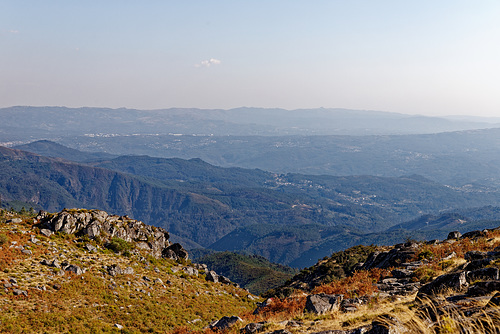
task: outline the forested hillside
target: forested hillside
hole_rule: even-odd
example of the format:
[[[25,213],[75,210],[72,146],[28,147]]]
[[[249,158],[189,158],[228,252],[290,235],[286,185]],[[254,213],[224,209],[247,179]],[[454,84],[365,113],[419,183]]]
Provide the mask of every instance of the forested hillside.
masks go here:
[[[402,231],[382,232],[388,228],[438,211],[497,204],[498,192],[447,187],[419,176],[391,178],[368,176],[335,177],[331,176],[311,176],[296,174],[278,174],[257,170],[217,167],[196,159],[189,160],[128,156],[102,160],[92,156],[90,164],[80,164],[59,159],[43,157],[23,151],[1,148],[0,192],[3,204],[23,202],[28,206],[54,211],[67,207],[99,208],[118,214],[124,214],[167,229],[175,237],[191,242],[192,247],[207,247],[219,250],[243,250],[263,256],[275,262],[303,267],[332,252],[360,243],[393,243],[407,237],[428,237],[434,231],[420,231],[401,224]]]

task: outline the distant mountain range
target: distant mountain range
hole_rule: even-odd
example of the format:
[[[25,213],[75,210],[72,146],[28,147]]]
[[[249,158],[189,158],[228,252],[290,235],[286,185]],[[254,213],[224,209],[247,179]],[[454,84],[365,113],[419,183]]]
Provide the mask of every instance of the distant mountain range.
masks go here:
[[[68,207],[98,208],[117,214],[130,216],[167,229],[173,236],[190,242],[190,247],[205,247],[217,250],[245,251],[263,256],[273,261],[298,267],[304,267],[333,252],[360,243],[394,243],[406,238],[432,237],[449,228],[450,224],[435,224],[432,228],[422,229],[419,216],[435,214],[434,221],[439,221],[439,211],[461,212],[461,223],[455,226],[459,229],[468,229],[479,221],[500,219],[497,209],[490,207],[468,211],[463,208],[497,205],[500,193],[492,189],[485,191],[481,188],[451,188],[417,175],[402,177],[349,176],[342,177],[293,174],[277,174],[254,169],[216,167],[200,160],[167,159],[144,156],[113,156],[74,151],[55,143],[45,141],[23,146],[25,150],[46,154],[52,158],[0,146],[0,193],[4,206],[16,201],[53,211]],[[68,161],[74,155],[79,162]],[[473,211],[472,219],[466,215]]]
[[[157,110],[141,110],[131,109],[43,107],[17,106],[0,109],[0,143],[15,142],[24,142],[42,139],[56,139],[61,137],[86,135],[95,136],[104,135],[108,136],[119,135],[152,135],[181,134],[188,135],[241,136],[270,135],[274,136],[291,135],[373,135],[434,133],[500,127],[500,119],[426,117],[376,111],[319,108],[294,110],[255,108],[239,108],[227,110],[219,109],[202,109],[176,108]]]

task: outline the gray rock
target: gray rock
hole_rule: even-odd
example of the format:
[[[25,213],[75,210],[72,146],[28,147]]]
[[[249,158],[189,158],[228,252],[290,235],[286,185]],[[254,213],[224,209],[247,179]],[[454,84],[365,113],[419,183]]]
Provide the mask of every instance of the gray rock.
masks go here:
[[[69,272],[72,272],[76,274],[77,275],[82,275],[84,272],[79,266],[70,264],[72,265],[69,265],[67,266],[63,269]]]
[[[433,295],[444,291],[448,289],[459,291],[467,287],[468,285],[466,277],[467,272],[463,271],[464,272],[449,274],[441,275],[431,282],[426,284],[420,288],[418,292],[418,296],[420,297],[424,295]]]
[[[56,232],[69,233],[67,234],[78,233],[87,236],[91,238],[95,238],[104,234],[110,238],[116,237],[124,240],[128,242],[144,243],[152,255],[158,258],[162,256],[162,251],[170,245],[168,232],[162,228],[144,224],[143,222],[137,221],[124,216],[108,215],[106,212],[98,210],[65,210],[52,216],[42,212],[37,216],[41,232],[45,229],[51,233]]]
[[[41,228],[40,233],[43,235],[47,237],[49,237],[54,233],[51,230],[47,229],[42,229]]]
[[[262,312],[268,306],[272,304],[273,300],[272,298],[269,298],[264,301],[265,302],[259,303],[257,303],[257,307],[254,311],[253,314],[256,315]]]
[[[198,276],[198,270],[192,267],[188,266],[182,268],[183,272],[190,276]]]
[[[109,275],[114,276],[120,275],[123,274],[123,271],[119,265],[115,264],[112,265],[107,267],[107,271]]]
[[[391,272],[391,273],[394,277],[399,278],[407,278],[412,276],[413,275],[413,271],[406,269],[396,269]]]
[[[115,323],[114,326],[116,328],[119,330],[122,330],[124,327],[122,325]]]
[[[208,271],[206,274],[206,280],[208,281],[215,282],[215,283],[219,282],[219,275],[214,271]]]
[[[30,255],[30,256],[32,255],[32,251],[27,249],[23,249],[21,252],[26,255]]]
[[[51,267],[60,268],[61,268],[61,263],[56,259],[54,259],[50,264]]]
[[[494,280],[492,281],[481,281],[476,283],[469,287],[467,291],[467,295],[472,296],[483,296],[488,295],[494,292],[495,291],[500,291],[500,280]]]
[[[40,260],[40,264],[48,266],[52,265],[51,264],[51,262],[45,259],[44,258],[41,262]]]
[[[98,252],[98,249],[94,246],[91,244],[86,244],[85,247],[88,251],[94,253]]]
[[[465,260],[470,261],[476,260],[480,260],[488,258],[489,256],[487,252],[479,251],[467,251],[464,256]]]
[[[308,295],[306,302],[305,311],[317,314],[324,314],[329,312],[338,310],[341,304],[343,297],[342,295],[330,295],[322,293],[320,294]]]
[[[226,317],[223,317],[219,320],[213,323],[208,327],[213,330],[217,330],[222,332],[234,326],[237,322],[242,322],[242,319],[236,316],[232,316],[230,317],[224,316]]]
[[[14,295],[19,296],[19,295],[23,295],[27,297],[28,295],[27,291],[19,289],[15,289],[12,291]]]
[[[499,274],[499,269],[494,267],[487,267],[489,268],[484,268],[475,270],[468,272],[467,273],[467,281],[470,283],[477,280],[498,280],[500,279]]]
[[[465,233],[461,236],[462,239],[467,238],[473,238],[482,237],[486,235],[486,232],[477,230],[476,231],[472,231]]]
[[[485,258],[485,259],[474,260],[468,263],[464,269],[470,271],[472,271],[483,268],[489,265],[492,261],[493,260],[489,258]]]
[[[14,223],[16,224],[21,223],[24,221],[20,218],[12,218],[14,219],[10,219],[5,222],[8,223]]]
[[[458,239],[463,235],[458,231],[451,231],[453,232],[449,232],[449,233],[446,240],[453,240]]]
[[[266,323],[267,322],[260,322],[256,323],[250,323],[245,326],[243,330],[245,334],[252,334],[260,332],[264,327]]]
[[[225,284],[230,284],[232,283],[229,278],[225,277],[226,276],[219,275],[219,278],[218,279],[220,283]]]
[[[184,260],[188,260],[189,256],[187,252],[179,243],[175,243],[163,249],[161,256],[164,258],[172,259],[176,261],[183,259]]]
[[[134,275],[135,272],[133,268],[132,267],[128,267],[122,270],[122,274],[127,275]]]

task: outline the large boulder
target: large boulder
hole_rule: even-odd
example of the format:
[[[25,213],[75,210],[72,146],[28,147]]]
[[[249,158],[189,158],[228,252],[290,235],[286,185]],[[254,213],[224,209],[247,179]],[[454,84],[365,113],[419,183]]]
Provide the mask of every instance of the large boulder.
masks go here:
[[[333,311],[339,310],[343,297],[343,295],[332,295],[321,293],[319,294],[315,294],[307,296],[305,311],[317,314],[324,314]]]
[[[187,260],[189,256],[187,251],[178,243],[176,243],[169,246],[164,249],[163,250],[161,254],[163,258],[165,258],[172,259],[177,261],[182,259],[183,260]]]
[[[229,317],[225,316],[220,319],[210,324],[209,328],[213,330],[218,331],[224,332],[224,331],[229,329],[239,322],[240,322],[244,321],[242,319],[236,316],[233,316]]]
[[[426,284],[419,289],[417,296],[421,297],[425,295],[434,295],[443,292],[447,290],[451,290],[460,291],[468,286],[467,279],[467,272],[463,271],[462,272],[449,274],[445,274],[438,277],[434,280]]]

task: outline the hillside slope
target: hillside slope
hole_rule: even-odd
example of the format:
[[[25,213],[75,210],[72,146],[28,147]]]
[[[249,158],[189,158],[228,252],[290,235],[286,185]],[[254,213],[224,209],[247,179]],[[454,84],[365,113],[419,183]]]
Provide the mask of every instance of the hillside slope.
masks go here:
[[[150,245],[158,245],[164,235],[159,230],[128,218],[108,215],[104,212],[81,210],[73,210],[35,217],[0,210],[0,280],[4,288],[0,292],[0,333],[145,333],[159,333],[172,332],[179,328],[187,330],[199,330],[224,316],[247,313],[255,307],[255,297],[232,284],[215,283],[207,280],[204,266],[196,266],[179,254],[176,261],[165,249],[171,249],[167,242],[160,256],[156,256],[141,241],[141,230]],[[79,227],[89,223],[85,217],[92,217],[90,223],[94,228],[83,230]],[[106,228],[106,221],[112,221],[114,225]],[[113,234],[121,236],[129,241],[112,236]],[[75,228],[75,233],[68,233],[70,228]],[[47,225],[52,220],[56,225]],[[100,237],[91,237],[98,232]]]
[[[0,291],[0,331],[11,333],[54,333],[67,332],[90,333],[209,333],[325,333],[349,334],[360,333],[497,333],[500,326],[500,228],[470,232],[463,235],[453,232],[444,241],[412,242],[384,247],[354,247],[334,254],[303,270],[278,289],[266,293],[271,297],[261,303],[255,303],[259,299],[231,283],[215,283],[211,281],[218,276],[201,265],[192,265],[181,248],[168,244],[168,232],[122,216],[113,216],[101,211],[74,209],[53,214],[42,213],[36,217],[0,210],[0,280],[5,288]]]
[[[340,249],[364,242],[387,244],[399,241],[412,233],[394,233],[387,235],[379,233],[396,224],[439,210],[448,210],[494,204],[498,202],[498,193],[466,190],[447,187],[418,176],[391,178],[364,176],[341,177],[292,174],[279,175],[258,170],[216,167],[197,159],[190,160],[127,156],[96,162],[91,165],[78,164],[57,158],[48,158],[25,152],[1,147],[0,152],[0,194],[4,203],[19,201],[53,211],[68,207],[96,208],[123,215],[127,215],[165,228],[181,240],[191,241],[192,246],[212,247],[217,250],[246,250],[280,263],[301,267],[310,265],[318,259]]]

